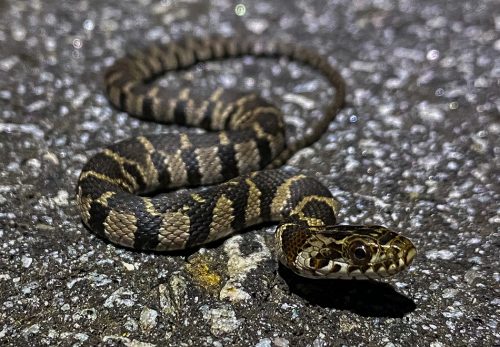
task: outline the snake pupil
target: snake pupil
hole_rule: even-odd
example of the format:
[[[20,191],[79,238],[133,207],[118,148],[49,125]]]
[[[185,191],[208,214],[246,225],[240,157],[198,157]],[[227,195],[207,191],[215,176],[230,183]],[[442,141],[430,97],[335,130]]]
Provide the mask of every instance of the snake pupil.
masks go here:
[[[363,246],[359,246],[361,247],[357,247],[354,251],[354,254],[356,258],[360,260],[365,259],[365,258],[367,254],[365,248]]]

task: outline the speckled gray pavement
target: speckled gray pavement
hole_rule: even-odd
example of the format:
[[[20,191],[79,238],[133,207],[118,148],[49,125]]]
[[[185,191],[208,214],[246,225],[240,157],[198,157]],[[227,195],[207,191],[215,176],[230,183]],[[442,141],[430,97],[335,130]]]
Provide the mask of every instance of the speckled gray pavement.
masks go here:
[[[500,59],[500,5],[495,1],[365,0],[303,1],[179,1],[40,0],[34,1],[0,1],[0,346],[42,345],[169,346],[491,346],[499,343],[499,251]],[[342,202],[342,223],[382,223],[412,237],[420,252],[409,271],[385,283],[302,280],[279,268],[274,259],[273,226],[260,227],[204,248],[172,254],[141,253],[119,248],[95,236],[82,226],[74,201],[75,182],[87,157],[109,143],[146,132],[179,131],[179,128],[141,122],[111,107],[103,92],[102,70],[127,51],[152,41],[169,40],[187,34],[205,35],[211,33],[227,35],[251,33],[292,40],[325,53],[340,68],[348,84],[348,102],[319,143],[298,153],[287,165],[322,180]],[[292,141],[318,116],[334,92],[317,72],[286,60],[248,58],[207,64],[162,78],[158,83],[199,87],[217,85],[258,91],[284,108]]]

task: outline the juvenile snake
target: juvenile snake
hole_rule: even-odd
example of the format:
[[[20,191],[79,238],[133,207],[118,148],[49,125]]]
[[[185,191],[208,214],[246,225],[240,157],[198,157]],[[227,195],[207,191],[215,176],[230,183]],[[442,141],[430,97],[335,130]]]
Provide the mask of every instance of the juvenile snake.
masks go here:
[[[409,266],[417,251],[408,239],[382,226],[335,225],[339,205],[327,188],[313,178],[275,170],[298,150],[318,140],[343,104],[345,85],[340,75],[323,56],[293,44],[250,38],[241,39],[214,37],[206,39],[191,38],[163,45],[155,45],[117,60],[105,73],[106,94],[115,107],[141,119],[204,128],[206,133],[193,135],[177,134],[144,135],[113,144],[91,157],[84,167],[77,183],[77,202],[83,222],[96,234],[122,246],[143,250],[179,250],[204,244],[257,224],[269,221],[280,221],[275,236],[275,251],[283,264],[301,276],[316,278],[375,278],[391,276]],[[282,57],[308,65],[322,73],[335,89],[335,98],[327,108],[323,118],[314,124],[302,139],[292,145],[285,141],[283,114],[279,109],[256,94],[243,94],[234,90],[181,89],[177,95],[170,95],[158,85],[151,82],[158,76],[167,72],[187,68],[204,61],[244,56]],[[151,197],[144,194],[202,185],[207,187],[196,192],[183,190],[161,194]]]

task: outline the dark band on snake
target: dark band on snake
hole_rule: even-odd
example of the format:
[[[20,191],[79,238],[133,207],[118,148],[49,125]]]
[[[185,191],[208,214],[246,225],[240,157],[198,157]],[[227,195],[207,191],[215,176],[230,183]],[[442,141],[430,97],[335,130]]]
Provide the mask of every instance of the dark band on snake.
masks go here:
[[[165,251],[184,249],[208,243],[262,222],[274,221],[280,223],[275,234],[276,252],[280,261],[299,275],[316,278],[374,278],[390,276],[406,268],[414,258],[416,250],[408,239],[382,226],[358,226],[336,225],[339,205],[327,188],[314,178],[289,173],[275,169],[287,161],[294,153],[319,139],[342,106],[345,94],[345,85],[341,76],[325,56],[293,44],[254,38],[241,39],[213,37],[203,39],[191,38],[163,45],[158,44],[117,60],[105,73],[106,93],[114,106],[140,119],[203,128],[207,133],[193,135],[172,133],[140,136],[111,145],[89,159],[79,178],[77,188],[77,202],[83,222],[96,234],[120,245],[136,249]],[[204,61],[245,56],[282,57],[308,65],[323,74],[335,89],[335,96],[321,119],[312,125],[303,138],[292,144],[286,142],[284,116],[278,108],[255,93],[247,94],[221,88],[197,90],[185,88],[172,95],[153,82],[155,78],[167,72],[187,68]],[[182,191],[147,197],[143,194],[201,185],[209,187],[196,192]]]

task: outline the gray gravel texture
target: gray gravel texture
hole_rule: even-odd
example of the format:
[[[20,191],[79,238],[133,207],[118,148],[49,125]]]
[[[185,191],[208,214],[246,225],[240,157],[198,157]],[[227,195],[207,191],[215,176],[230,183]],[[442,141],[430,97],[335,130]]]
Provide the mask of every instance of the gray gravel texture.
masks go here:
[[[159,1],[40,0],[0,2],[0,345],[119,346],[489,346],[500,344],[499,330],[499,153],[500,5],[495,1],[366,0],[300,1]],[[204,248],[172,254],[140,253],[117,247],[95,236],[82,226],[74,201],[75,182],[84,163],[98,149],[117,140],[148,132],[179,131],[179,128],[141,122],[111,107],[103,92],[102,70],[125,52],[153,41],[168,41],[186,34],[205,35],[211,33],[230,35],[250,33],[291,40],[323,52],[340,68],[348,83],[348,102],[319,143],[298,153],[287,165],[323,180],[342,203],[341,220],[345,223],[378,223],[403,232],[414,240],[420,253],[409,271],[385,283],[302,280],[279,268],[274,259],[273,226],[261,227]],[[208,64],[163,77],[158,83],[199,88],[210,85],[258,91],[285,109],[291,141],[300,135],[309,122],[314,121],[333,94],[326,81],[313,70],[284,60],[246,58]]]

